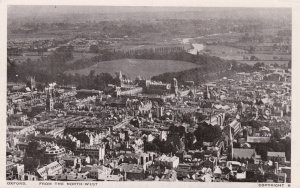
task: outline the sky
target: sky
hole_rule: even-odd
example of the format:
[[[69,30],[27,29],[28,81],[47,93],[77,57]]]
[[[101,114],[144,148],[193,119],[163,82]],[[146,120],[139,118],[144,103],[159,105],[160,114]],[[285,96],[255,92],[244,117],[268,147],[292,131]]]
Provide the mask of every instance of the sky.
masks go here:
[[[94,14],[98,14],[110,16],[113,18],[116,15],[133,15],[136,13],[142,13],[145,17],[154,16],[160,16],[168,18],[187,18],[185,19],[193,18],[197,19],[206,18],[224,18],[228,17],[233,18],[233,17],[242,18],[255,18],[276,19],[285,18],[290,19],[291,15],[291,9],[287,8],[221,8],[189,7],[191,8],[185,7],[134,7],[90,6],[66,6],[44,5],[45,6],[37,5],[16,5],[8,7],[8,18],[11,19],[25,17],[39,17],[41,18],[46,17],[50,19],[61,15],[88,14],[92,15]]]

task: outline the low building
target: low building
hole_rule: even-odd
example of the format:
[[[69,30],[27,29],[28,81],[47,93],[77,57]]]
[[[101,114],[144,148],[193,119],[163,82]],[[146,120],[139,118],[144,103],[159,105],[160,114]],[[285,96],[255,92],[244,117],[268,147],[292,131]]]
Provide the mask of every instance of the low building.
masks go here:
[[[285,152],[268,152],[267,155],[267,159],[275,162],[280,162],[278,163],[282,162],[286,162],[286,159]]]
[[[143,166],[141,165],[134,164],[122,163],[116,168],[120,171],[119,172],[124,174],[124,180],[143,180],[145,178]]]
[[[104,160],[105,152],[105,145],[103,145],[99,144],[101,145],[97,145],[89,146],[85,145],[83,146],[77,147],[74,153],[76,155],[80,155],[89,156],[91,164],[97,163]]]
[[[52,162],[59,160],[66,154],[65,148],[62,148],[58,146],[56,146],[52,147],[46,148],[46,150],[44,154],[45,162],[49,163]]]
[[[165,156],[167,155],[163,155],[159,157],[155,160],[155,165],[157,165],[165,167],[169,169],[177,168],[177,167],[179,164],[179,157],[175,156],[171,157]]]
[[[49,178],[47,177],[52,177],[59,174],[62,174],[63,170],[63,168],[61,164],[56,161],[54,162],[53,162],[37,170],[38,175],[43,179],[46,180]]]
[[[238,160],[247,160],[252,159],[254,160],[256,156],[256,154],[255,149],[243,148],[232,148],[232,155],[233,159]]]
[[[65,164],[66,167],[70,167],[75,168],[81,165],[81,158],[77,156],[65,156],[60,160],[63,160]]]
[[[111,169],[103,166],[102,165],[100,166],[92,166],[90,170],[89,171],[88,177],[94,179],[98,179],[96,180],[102,179],[106,176],[110,175],[111,173]]]

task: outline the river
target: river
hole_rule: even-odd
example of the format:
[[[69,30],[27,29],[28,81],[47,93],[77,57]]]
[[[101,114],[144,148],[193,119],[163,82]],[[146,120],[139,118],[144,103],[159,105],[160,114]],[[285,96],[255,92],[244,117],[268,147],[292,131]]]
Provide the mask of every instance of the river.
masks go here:
[[[204,49],[204,45],[199,43],[192,43],[191,41],[194,39],[198,39],[203,37],[202,35],[201,37],[191,38],[183,38],[182,41],[183,44],[191,44],[193,48],[188,50],[188,53],[196,55],[198,51],[199,52],[202,51]]]
[[[218,33],[207,35],[197,37],[193,38],[183,38],[182,41],[183,44],[191,44],[193,48],[189,50],[188,49],[188,53],[196,55],[198,51],[199,52],[200,52],[205,48],[204,44],[200,43],[193,43],[193,39],[198,39],[206,37],[215,36],[227,34],[231,34],[231,32],[227,33]]]
[[[204,45],[202,44],[196,43],[192,43],[193,49],[188,50],[188,53],[196,55],[198,51],[199,52],[202,51],[204,49]]]

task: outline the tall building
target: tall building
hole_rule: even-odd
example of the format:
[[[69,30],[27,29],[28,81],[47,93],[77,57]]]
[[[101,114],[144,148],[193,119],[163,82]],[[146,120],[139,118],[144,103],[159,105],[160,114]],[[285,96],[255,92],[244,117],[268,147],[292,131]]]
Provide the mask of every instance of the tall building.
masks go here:
[[[177,97],[178,93],[178,82],[176,78],[173,78],[173,82],[171,86],[171,92],[175,94]]]
[[[91,146],[89,145],[85,145],[83,144],[76,148],[76,150],[74,152],[75,155],[81,155],[81,154],[85,156],[89,156],[91,160],[91,164],[100,163],[98,162],[104,161],[105,153],[105,146],[104,144],[100,144]]]
[[[117,80],[117,84],[115,84],[119,87],[122,87],[123,83],[123,76],[121,71],[120,71],[116,73]]]
[[[30,84],[32,92],[34,89],[35,91],[36,85],[35,78],[33,77],[30,78]]]
[[[53,111],[54,107],[53,93],[54,91],[53,87],[50,86],[46,91],[46,97],[47,95],[46,100],[46,111],[51,112],[49,111]]]
[[[206,86],[206,92],[204,94],[204,99],[210,99],[211,98],[209,88],[210,87]]]

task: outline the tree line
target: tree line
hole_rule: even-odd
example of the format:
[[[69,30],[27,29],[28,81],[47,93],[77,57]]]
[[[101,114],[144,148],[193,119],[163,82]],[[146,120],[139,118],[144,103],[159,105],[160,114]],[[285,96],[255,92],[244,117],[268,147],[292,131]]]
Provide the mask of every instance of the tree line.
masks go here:
[[[129,56],[125,53],[107,50],[102,50],[95,56],[91,58],[77,60],[72,63],[69,62],[74,59],[72,51],[68,50],[63,50],[59,51],[56,51],[46,57],[41,57],[41,59],[34,60],[28,59],[25,62],[18,64],[8,58],[7,77],[9,82],[16,82],[25,80],[30,76],[34,76],[37,82],[43,85],[56,81],[58,84],[67,85],[71,84],[81,88],[105,90],[108,84],[114,84],[115,82],[114,78],[109,73],[103,73],[96,75],[94,71],[91,71],[89,75],[81,75],[77,74],[73,75],[67,74],[65,71],[89,67],[101,61],[107,61],[115,59],[129,58],[138,59],[169,60],[185,61],[197,64],[199,67],[192,69],[179,72],[170,72],[155,76],[151,79],[167,82],[171,82],[175,76],[180,83],[189,80],[195,81],[196,83],[211,79],[214,79],[219,76],[225,76],[232,73],[232,71],[242,71],[246,72],[253,71],[253,66],[243,64],[239,64],[234,61],[227,61],[219,58],[206,55],[194,55],[183,51],[181,52],[174,52],[162,54],[151,51],[146,51],[142,53],[134,53]]]

